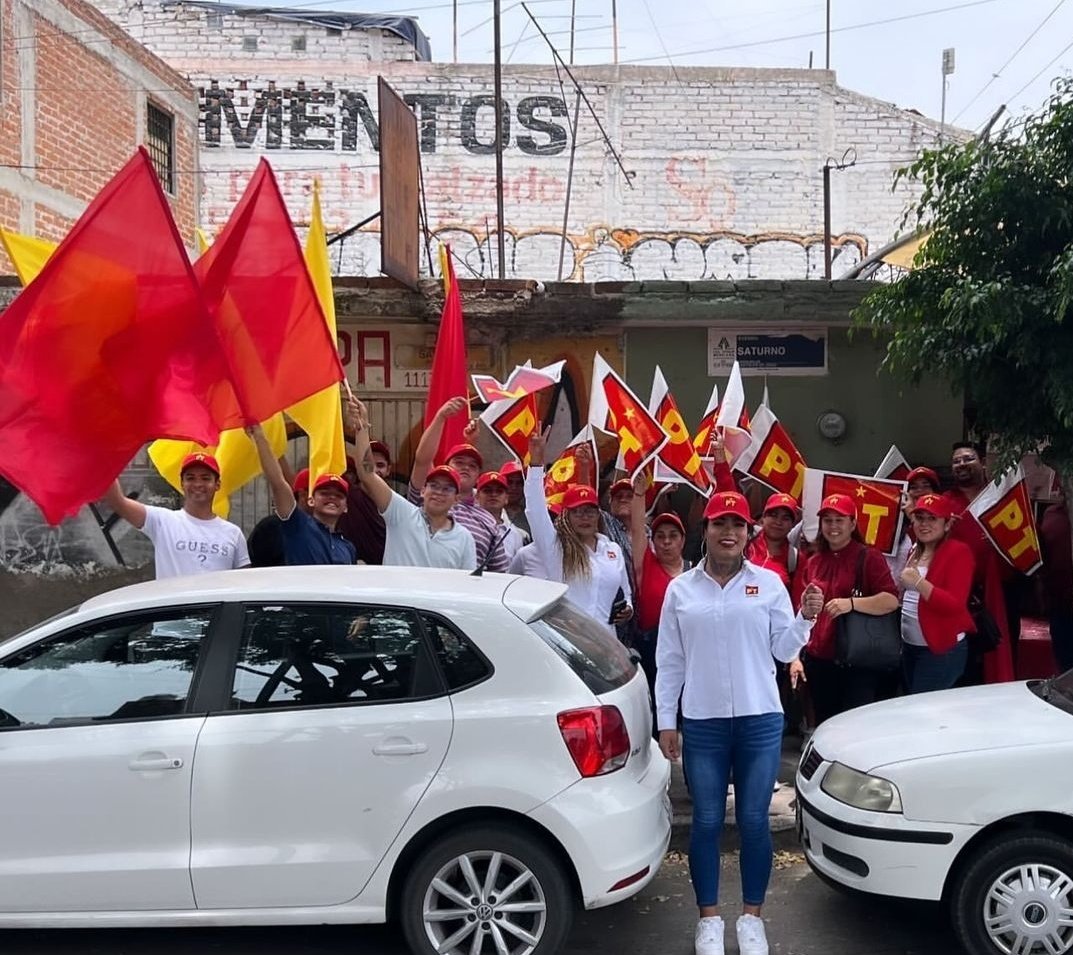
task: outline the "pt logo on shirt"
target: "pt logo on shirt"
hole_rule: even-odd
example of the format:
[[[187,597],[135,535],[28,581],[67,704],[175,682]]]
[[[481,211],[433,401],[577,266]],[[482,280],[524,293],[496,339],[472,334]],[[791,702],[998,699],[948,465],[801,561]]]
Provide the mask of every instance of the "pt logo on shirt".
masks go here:
[[[606,552],[607,557],[612,560],[617,559],[617,552],[609,548]]]
[[[745,585],[745,596],[755,596],[759,595],[759,585]]]

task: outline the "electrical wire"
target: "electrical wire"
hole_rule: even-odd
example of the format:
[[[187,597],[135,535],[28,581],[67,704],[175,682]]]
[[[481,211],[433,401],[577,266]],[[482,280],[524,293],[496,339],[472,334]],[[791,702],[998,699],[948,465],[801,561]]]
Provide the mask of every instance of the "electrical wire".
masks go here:
[[[951,119],[951,124],[956,124],[957,121],[980,97],[1002,74],[1005,70],[1064,4],[1067,0],[1058,0],[1058,2],[1014,52],[962,109]]]
[[[1059,60],[1063,56],[1073,48],[1073,40],[1068,45],[1063,48],[1055,57],[1046,64],[1026,83],[1015,93],[1008,100],[1013,101],[1023,93]]]

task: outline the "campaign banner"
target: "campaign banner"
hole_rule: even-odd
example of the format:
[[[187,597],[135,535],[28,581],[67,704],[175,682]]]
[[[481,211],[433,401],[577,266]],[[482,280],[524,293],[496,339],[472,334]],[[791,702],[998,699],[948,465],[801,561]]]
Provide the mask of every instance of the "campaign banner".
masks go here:
[[[977,519],[991,543],[1006,561],[1023,574],[1029,575],[1035,572],[1043,563],[1033,512],[1023,468],[1019,465],[1006,473],[999,482],[988,484],[967,508]]]
[[[906,489],[906,481],[886,479],[807,468],[804,477],[802,506],[804,533],[808,540],[816,541],[819,531],[818,509],[824,498],[832,494],[844,494],[854,501],[857,509],[857,528],[866,543],[876,547],[888,556],[895,556],[904,517],[901,505],[902,497]]]
[[[765,405],[760,405],[752,418],[752,442],[736,463],[737,469],[770,487],[775,491],[788,494],[801,502],[807,466],[801,454],[785,429],[771,410]]]

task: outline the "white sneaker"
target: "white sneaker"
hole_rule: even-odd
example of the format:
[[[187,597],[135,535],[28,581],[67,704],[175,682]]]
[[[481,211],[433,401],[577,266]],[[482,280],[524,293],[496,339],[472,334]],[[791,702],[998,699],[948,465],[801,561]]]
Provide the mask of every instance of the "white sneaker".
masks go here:
[[[725,955],[724,942],[725,925],[721,916],[700,918],[697,923],[695,935],[695,955]]]
[[[738,917],[736,925],[736,930],[740,955],[769,955],[769,949],[763,920],[759,917],[747,914]]]

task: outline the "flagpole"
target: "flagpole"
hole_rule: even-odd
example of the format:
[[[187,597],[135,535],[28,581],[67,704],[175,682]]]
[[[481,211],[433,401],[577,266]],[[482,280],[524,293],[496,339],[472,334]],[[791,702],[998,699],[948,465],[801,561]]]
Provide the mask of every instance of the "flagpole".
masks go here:
[[[494,78],[495,124],[496,190],[498,278],[505,279],[505,233],[504,212],[503,135],[501,32],[501,0],[493,0],[494,42]]]

